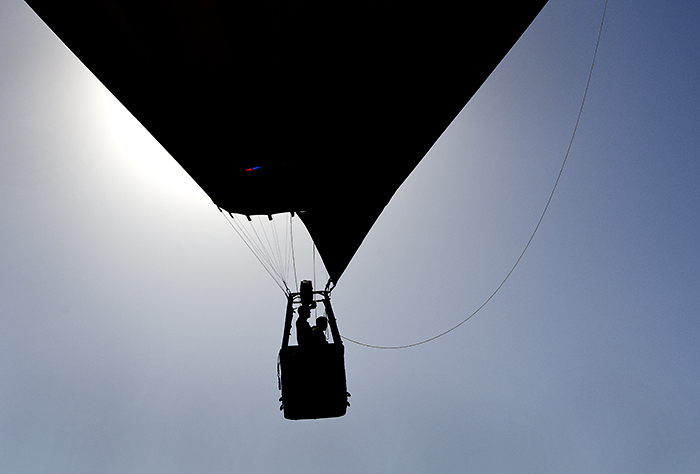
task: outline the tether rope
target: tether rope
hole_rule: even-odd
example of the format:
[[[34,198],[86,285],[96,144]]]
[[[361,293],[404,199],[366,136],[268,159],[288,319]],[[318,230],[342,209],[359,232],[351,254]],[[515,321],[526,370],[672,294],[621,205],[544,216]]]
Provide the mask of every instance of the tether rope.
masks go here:
[[[571,138],[560,169],[552,190],[542,213],[536,226],[523,250],[513,266],[505,277],[495,290],[476,310],[463,320],[456,325],[445,331],[430,338],[415,343],[396,346],[381,346],[368,344],[354,340],[345,336],[340,336],[347,341],[365,347],[377,349],[400,349],[413,347],[427,343],[437,339],[453,331],[461,326],[469,320],[481,310],[499,291],[504,285],[520,262],[531,243],[545,216],[565,167],[577,130],[581,117],[589,87],[596,59],[604,21],[608,3],[608,0],[606,0],[591,65],[588,76],[581,104]]]

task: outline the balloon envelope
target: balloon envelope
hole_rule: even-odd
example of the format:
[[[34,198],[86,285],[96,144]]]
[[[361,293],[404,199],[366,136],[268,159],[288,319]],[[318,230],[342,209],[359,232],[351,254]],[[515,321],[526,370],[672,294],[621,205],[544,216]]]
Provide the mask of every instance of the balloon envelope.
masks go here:
[[[338,279],[391,197],[544,6],[547,0],[508,0],[501,2],[346,2],[296,1],[236,2],[209,0],[26,0],[39,16],[116,97],[134,115],[223,210],[246,215],[298,212],[317,246],[331,278]]]

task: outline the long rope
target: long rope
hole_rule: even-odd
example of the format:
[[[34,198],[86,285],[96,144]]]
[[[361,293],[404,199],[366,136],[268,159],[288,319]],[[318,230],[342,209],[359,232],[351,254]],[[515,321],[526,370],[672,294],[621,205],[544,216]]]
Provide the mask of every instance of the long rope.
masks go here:
[[[527,243],[513,266],[503,280],[489,297],[472,313],[458,324],[443,332],[427,339],[415,343],[396,346],[381,346],[368,344],[354,340],[345,336],[340,336],[347,341],[365,347],[377,349],[401,349],[413,347],[433,341],[453,331],[461,326],[469,320],[481,310],[499,291],[504,285],[520,262],[523,256],[529,247],[542,222],[550,204],[561,177],[569,155],[577,130],[582,114],[588,91],[596,59],[604,22],[605,16],[607,10],[608,0],[606,0],[591,64],[581,104],[571,138],[560,169],[552,190],[542,213]]]

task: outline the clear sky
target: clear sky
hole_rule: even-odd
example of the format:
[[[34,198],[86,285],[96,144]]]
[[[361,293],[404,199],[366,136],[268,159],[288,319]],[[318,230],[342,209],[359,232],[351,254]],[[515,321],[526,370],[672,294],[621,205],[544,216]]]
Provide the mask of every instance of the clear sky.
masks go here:
[[[700,3],[695,1],[611,0],[588,98],[573,148],[548,214],[523,260],[495,298],[464,326],[436,341],[410,350],[375,350],[347,344],[346,360],[351,406],[343,419],[287,422],[279,411],[275,360],[281,339],[286,299],[206,196],[20,0],[0,0],[0,471],[10,473],[237,473],[241,472],[336,473],[695,473],[700,465],[700,161],[700,60]],[[369,234],[332,295],[341,333],[374,345],[406,344],[438,334],[472,313],[499,285],[524,247],[547,200],[571,136],[590,65],[604,1],[551,0],[534,23],[401,188]]]

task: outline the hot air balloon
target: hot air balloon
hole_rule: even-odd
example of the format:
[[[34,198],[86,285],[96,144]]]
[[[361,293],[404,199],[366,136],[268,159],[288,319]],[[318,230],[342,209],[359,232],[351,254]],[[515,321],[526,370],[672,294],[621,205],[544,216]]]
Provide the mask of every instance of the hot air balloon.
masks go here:
[[[382,1],[328,2],[302,0],[245,2],[214,0],[25,0],[36,13],[193,178],[220,209],[243,218],[293,213],[302,220],[317,248],[331,280],[324,290],[311,293],[325,305],[334,342],[327,345],[343,374],[331,409],[291,404],[305,384],[294,385],[286,375],[303,372],[288,355],[300,348],[288,344],[292,316],[303,295],[284,286],[288,301],[281,357],[285,417],[294,419],[344,415],[347,402],[342,345],[330,304],[330,292],[392,196],[541,10],[547,0],[507,0],[503,2],[396,2]]]

